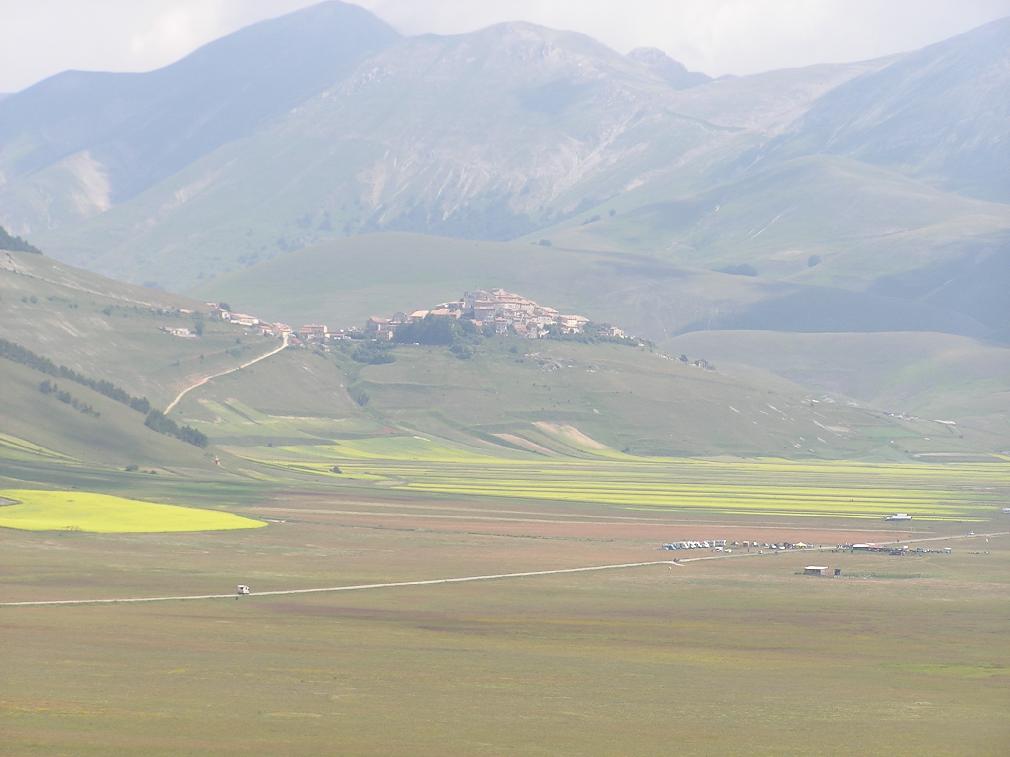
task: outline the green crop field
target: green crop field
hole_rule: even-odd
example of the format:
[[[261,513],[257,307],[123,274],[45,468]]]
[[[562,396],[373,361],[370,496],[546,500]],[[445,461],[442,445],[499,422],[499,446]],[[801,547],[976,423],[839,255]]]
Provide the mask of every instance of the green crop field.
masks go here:
[[[265,523],[231,513],[133,500],[96,492],[32,490],[0,490],[0,527],[37,531],[52,531],[61,530],[106,533],[141,533],[243,529],[264,527]]]
[[[922,520],[975,521],[989,519],[1010,487],[1010,465],[1004,462],[968,464],[883,464],[823,461],[638,458],[628,455],[612,455],[593,460],[537,459],[532,455],[501,458],[416,437],[342,442],[338,445],[260,449],[247,453],[267,465],[326,476],[371,482],[378,487],[462,497],[487,497],[595,503],[630,509],[694,510],[714,513],[869,518],[879,518],[895,512],[907,512]]]

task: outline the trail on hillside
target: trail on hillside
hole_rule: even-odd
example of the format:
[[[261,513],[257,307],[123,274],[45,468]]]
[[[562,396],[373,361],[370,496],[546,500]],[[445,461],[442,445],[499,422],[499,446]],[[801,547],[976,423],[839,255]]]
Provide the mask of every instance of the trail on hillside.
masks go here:
[[[197,388],[206,384],[214,379],[239,371],[279,353],[287,347],[289,342],[288,334],[284,334],[282,345],[265,354],[255,358],[240,365],[200,379],[191,385],[184,388],[166,408],[163,414],[168,415],[188,393]]]
[[[34,279],[55,286],[122,302],[146,307],[152,309],[160,309],[166,307],[157,303],[131,298],[124,295],[94,289],[69,281],[59,281],[34,273],[18,269],[12,259],[10,264],[0,269],[16,275]]]
[[[682,567],[687,563],[702,561],[754,557],[769,557],[777,552],[760,552],[726,553],[681,559],[612,564],[583,567],[449,578],[297,589],[261,591],[246,595],[241,598],[355,591],[418,586],[428,586],[530,577],[624,569],[663,565],[674,567]],[[0,607],[66,606],[75,605],[124,604],[221,599],[237,599],[237,594],[205,594],[193,595],[128,598],[87,599],[32,601],[0,602]],[[926,537],[920,539],[900,540],[876,543],[882,546],[893,544],[1008,536],[1010,532],[989,533]],[[797,552],[821,552],[831,550],[835,547],[813,547],[792,551]]]

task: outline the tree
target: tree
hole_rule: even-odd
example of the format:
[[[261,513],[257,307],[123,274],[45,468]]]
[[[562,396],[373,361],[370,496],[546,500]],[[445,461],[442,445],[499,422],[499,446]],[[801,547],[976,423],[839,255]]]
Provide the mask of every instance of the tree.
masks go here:
[[[37,254],[42,254],[40,250],[29,243],[21,237],[10,234],[0,225],[0,249],[15,252],[25,252]]]
[[[376,342],[367,342],[355,348],[351,355],[352,360],[359,363],[377,365],[395,362],[395,357],[391,352],[390,345]]]

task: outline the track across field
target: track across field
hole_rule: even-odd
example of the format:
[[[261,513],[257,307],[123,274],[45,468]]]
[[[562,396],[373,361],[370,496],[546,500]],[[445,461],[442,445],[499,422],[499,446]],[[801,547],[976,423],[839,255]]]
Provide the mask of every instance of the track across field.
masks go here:
[[[765,556],[776,553],[752,553],[711,554],[703,557],[683,558],[676,561],[666,560],[614,564],[547,570],[422,580],[267,591],[250,594],[245,598],[272,596],[357,591],[416,586],[426,586],[566,574],[625,569],[663,565],[672,567],[700,561]],[[0,607],[21,607],[147,603],[158,602],[233,599],[237,598],[237,594],[206,594],[198,595],[94,599],[56,600],[9,602],[0,603]],[[927,537],[902,540],[902,544],[960,539],[995,537],[1010,535],[1010,531],[990,533]],[[818,552],[828,550],[832,547],[812,547],[795,551]],[[879,542],[879,544],[891,544],[900,542]]]

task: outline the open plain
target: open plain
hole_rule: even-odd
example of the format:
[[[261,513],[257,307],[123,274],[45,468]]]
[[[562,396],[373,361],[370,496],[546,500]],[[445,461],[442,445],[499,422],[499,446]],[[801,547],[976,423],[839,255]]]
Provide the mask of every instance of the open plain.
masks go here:
[[[1002,754],[1010,736],[1010,650],[1002,642],[1010,631],[1010,526],[996,508],[974,504],[962,522],[946,517],[895,523],[857,515],[724,512],[722,508],[637,507],[574,499],[433,493],[352,480],[326,489],[290,488],[256,496],[222,488],[216,494],[234,513],[268,522],[267,528],[197,533],[105,534],[0,530],[1,602],[229,594],[239,582],[253,587],[249,597],[133,604],[0,607],[6,650],[0,711],[6,753],[102,754],[142,750],[147,753],[444,754],[447,743],[459,754],[625,754],[694,753],[825,754],[849,752],[855,732],[868,750],[904,754]],[[256,596],[261,592],[479,576],[646,562],[660,563],[616,569],[335,592]],[[898,542],[932,551],[904,556],[834,550],[836,544]],[[665,541],[720,538],[741,543],[730,552],[659,550]],[[811,562],[843,570],[837,579],[798,575]],[[811,544],[810,551],[744,547],[742,542]],[[782,487],[804,481],[798,470],[777,473]],[[988,494],[1006,496],[1000,474]],[[730,462],[720,462],[718,478],[728,476]],[[586,485],[575,464],[571,479]]]

